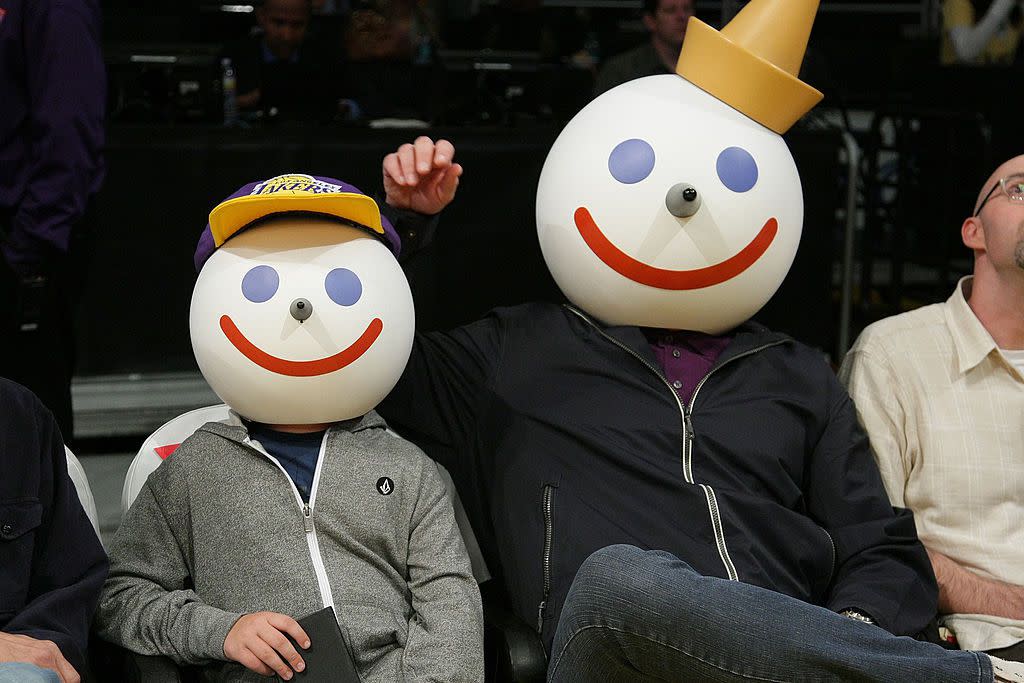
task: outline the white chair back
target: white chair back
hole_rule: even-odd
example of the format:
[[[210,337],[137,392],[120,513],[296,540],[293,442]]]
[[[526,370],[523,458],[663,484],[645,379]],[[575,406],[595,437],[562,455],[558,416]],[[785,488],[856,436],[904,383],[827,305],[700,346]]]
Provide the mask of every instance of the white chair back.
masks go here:
[[[150,474],[186,439],[200,427],[209,422],[219,422],[228,421],[230,409],[222,403],[189,411],[170,420],[153,432],[143,443],[128,470],[122,492],[121,506],[123,515],[127,512]]]
[[[94,497],[89,484],[85,470],[71,450],[66,445],[65,448],[68,474],[75,488],[81,503],[98,537],[100,536],[97,510]]]

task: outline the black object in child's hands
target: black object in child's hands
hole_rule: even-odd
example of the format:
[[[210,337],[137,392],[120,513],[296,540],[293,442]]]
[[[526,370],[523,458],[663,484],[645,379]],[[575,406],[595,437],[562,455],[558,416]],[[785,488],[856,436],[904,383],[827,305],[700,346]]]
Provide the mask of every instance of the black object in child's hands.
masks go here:
[[[360,683],[360,678],[355,667],[353,655],[339,627],[333,607],[325,608],[297,620],[309,637],[311,643],[309,649],[303,650],[286,634],[304,660],[306,666],[302,672],[294,672],[292,680],[313,683]]]

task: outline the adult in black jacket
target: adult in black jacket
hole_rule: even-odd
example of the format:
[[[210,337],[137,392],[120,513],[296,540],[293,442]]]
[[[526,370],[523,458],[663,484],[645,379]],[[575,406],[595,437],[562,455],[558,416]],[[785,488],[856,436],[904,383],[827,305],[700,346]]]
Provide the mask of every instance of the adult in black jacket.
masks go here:
[[[52,415],[29,390],[0,377],[0,567],[0,680],[32,681],[55,673],[63,683],[76,682],[85,670],[88,632],[108,566],[106,555],[81,504],[68,472],[63,440]]]
[[[991,663],[974,653],[947,653],[937,646],[891,635],[918,635],[934,614],[938,589],[909,511],[892,509],[849,398],[818,351],[751,322],[741,325],[685,402],[660,367],[649,333],[635,326],[608,326],[570,305],[536,303],[496,310],[482,320],[451,331],[418,335],[404,377],[379,409],[393,425],[443,463],[453,475],[488,562],[521,618],[535,625],[549,651],[570,589],[603,612],[621,610],[659,635],[660,621],[675,633],[701,633],[703,647],[749,671],[787,681],[811,673],[869,680],[961,680],[965,673],[991,681]],[[385,163],[391,204],[433,214],[455,193],[437,191],[452,160],[450,145],[437,152],[423,137],[399,154],[412,159],[436,159],[417,169],[413,161]],[[690,662],[685,670],[661,649],[638,655],[613,637],[585,653],[603,680],[629,679],[641,664],[664,663],[669,672],[641,669],[645,675],[690,680],[733,680],[731,671]],[[581,577],[606,590],[580,591]],[[398,187],[395,176],[417,176]],[[588,679],[579,669],[569,679]]]
[[[681,668],[662,650],[608,656],[620,643],[614,636],[584,654],[597,669],[561,673],[570,680],[630,680],[638,673],[667,680],[740,680],[723,668],[738,660],[742,670],[778,680],[795,680],[809,673],[878,681],[917,681],[992,680],[991,666],[974,653],[948,653],[937,646],[891,635],[917,635],[925,629],[937,609],[937,586],[910,511],[891,508],[852,402],[819,352],[750,321],[740,326],[687,402],[682,401],[660,367],[648,335],[638,326],[607,326],[569,304],[534,303],[492,311],[484,319],[449,332],[418,333],[404,377],[378,409],[392,425],[450,470],[492,573],[504,585],[515,613],[538,629],[549,655],[568,592],[578,591],[581,574],[606,589],[589,591],[583,600],[609,610],[625,609],[636,623],[670,623],[672,631],[704,634],[700,644],[725,660],[721,666]],[[680,588],[679,558],[709,582],[685,586],[689,601],[670,592]],[[409,209],[408,198],[389,195],[389,201]],[[661,662],[668,672],[642,667]],[[731,620],[708,618],[721,610]]]
[[[778,132],[805,112],[815,93],[797,80],[691,19],[678,74],[637,79],[603,94],[568,124],[548,154],[537,192],[538,235],[546,263],[572,305],[530,304],[502,310],[448,333],[418,334],[406,373],[378,410],[397,428],[445,464],[453,475],[490,566],[503,583],[519,616],[535,624],[550,654],[550,680],[743,680],[992,681],[995,660],[975,652],[953,652],[903,636],[921,632],[934,614],[938,589],[909,511],[892,509],[849,398],[819,352],[746,321],[782,282],[799,240],[802,198],[795,165]],[[384,159],[385,188],[390,205],[436,214],[452,199],[452,148],[421,138]],[[733,34],[759,55],[779,53],[773,32],[750,29],[762,22],[809,29],[815,1],[752,0],[735,20],[746,28]],[[755,105],[742,96],[742,83],[759,83]],[[777,90],[800,94],[799,103],[763,95]],[[711,93],[729,75],[730,87]],[[800,61],[783,54],[790,70]]]

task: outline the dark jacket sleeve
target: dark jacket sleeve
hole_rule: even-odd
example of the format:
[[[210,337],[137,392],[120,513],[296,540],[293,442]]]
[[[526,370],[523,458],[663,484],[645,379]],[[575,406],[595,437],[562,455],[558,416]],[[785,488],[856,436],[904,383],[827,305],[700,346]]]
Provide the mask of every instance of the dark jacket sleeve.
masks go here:
[[[75,1],[25,2],[24,46],[26,53],[26,81],[31,107],[28,128],[32,153],[27,167],[21,171],[27,175],[25,193],[14,214],[4,254],[11,266],[20,272],[31,271],[51,254],[67,251],[72,227],[82,216],[102,170],[102,146],[104,142],[105,70],[100,47],[100,23],[98,3],[94,0]]]
[[[475,431],[478,419],[489,400],[490,390],[500,363],[503,346],[503,321],[495,312],[481,320],[445,333],[417,333],[408,365],[395,388],[377,409],[401,434],[415,443],[450,470],[460,470],[463,463],[456,461],[471,451],[467,445]]]
[[[809,473],[807,497],[809,512],[830,534],[835,545],[836,561],[827,607],[835,611],[853,608],[869,615],[883,628],[897,635],[917,635],[937,613],[937,586],[926,551],[918,539],[912,513],[891,506],[869,447],[867,438],[858,424],[853,403],[834,377],[828,375],[829,413],[823,433],[813,452]]]
[[[397,209],[388,205],[382,197],[378,195],[376,199],[382,215],[390,221],[395,229],[401,241],[401,250],[398,258],[404,268],[433,243],[439,219],[440,214],[431,216],[409,210]]]
[[[51,641],[58,645],[67,660],[80,672],[85,671],[88,631],[108,569],[106,555],[84,510],[68,474],[63,441],[53,417],[36,400],[35,423],[21,425],[22,434],[36,429],[40,472],[38,497],[42,507],[41,521],[35,530],[30,566],[25,568],[28,573],[28,589],[24,604],[3,627],[3,631]],[[5,410],[10,406],[4,396]]]

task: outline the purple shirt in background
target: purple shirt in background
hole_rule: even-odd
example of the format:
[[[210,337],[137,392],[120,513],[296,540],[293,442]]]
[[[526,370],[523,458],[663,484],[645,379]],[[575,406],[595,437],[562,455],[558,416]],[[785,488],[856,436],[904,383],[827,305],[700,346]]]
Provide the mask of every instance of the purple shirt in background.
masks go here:
[[[655,356],[667,379],[683,402],[688,403],[697,385],[710,370],[720,355],[732,340],[731,332],[724,335],[713,335],[692,331],[677,331],[647,328],[642,328]]]
[[[105,68],[100,45],[100,11],[98,0],[0,0],[0,226],[7,234],[0,248],[9,264],[30,266],[45,260],[50,253],[67,251],[71,229],[84,213],[89,198],[99,189],[103,176],[104,113],[106,94]]]

